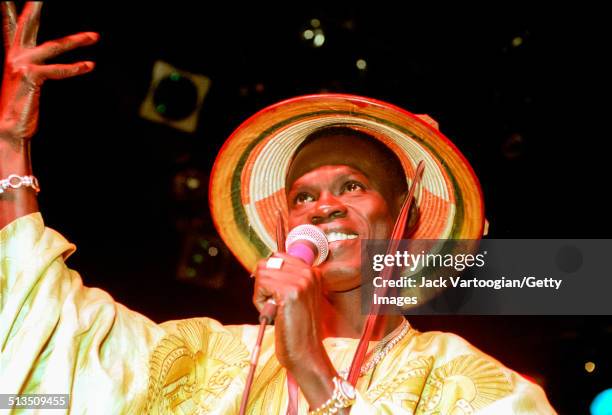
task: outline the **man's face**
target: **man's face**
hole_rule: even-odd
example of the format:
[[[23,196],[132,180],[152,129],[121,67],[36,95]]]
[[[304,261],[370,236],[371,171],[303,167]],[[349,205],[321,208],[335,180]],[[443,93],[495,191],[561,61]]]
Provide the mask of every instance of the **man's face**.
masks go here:
[[[377,185],[358,169],[345,165],[326,165],[314,169],[302,175],[292,183],[287,195],[289,210],[289,229],[301,224],[313,224],[320,228],[327,236],[329,243],[329,255],[326,261],[319,266],[326,290],[339,292],[353,289],[361,285],[360,268],[361,264],[360,251],[360,239],[387,239],[391,234],[394,222],[388,203],[381,194]]]

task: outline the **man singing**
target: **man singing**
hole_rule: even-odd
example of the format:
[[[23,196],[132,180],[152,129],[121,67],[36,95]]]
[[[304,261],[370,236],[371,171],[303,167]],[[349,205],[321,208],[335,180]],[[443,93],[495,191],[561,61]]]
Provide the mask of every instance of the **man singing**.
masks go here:
[[[255,279],[253,301],[259,311],[270,298],[278,305],[275,324],[267,328],[247,407],[249,414],[309,413],[400,414],[554,414],[542,390],[455,335],[437,332],[419,333],[401,315],[380,316],[355,385],[345,380],[367,317],[361,313],[361,239],[389,239],[419,161],[426,166],[410,226],[413,239],[476,239],[482,236],[484,220],[481,190],[471,167],[452,143],[422,119],[383,102],[347,95],[314,95],[281,102],[254,115],[234,132],[219,153],[211,175],[210,192],[212,216],[223,239]],[[28,2],[19,18],[12,3],[2,2],[5,58],[0,117],[0,394],[50,393],[70,394],[69,413],[132,414],[238,414],[258,326],[245,325],[227,326],[205,317],[158,324],[114,301],[107,292],[84,286],[80,276],[63,262],[76,249],[58,233],[45,227],[35,199],[39,188],[30,163],[30,141],[36,129],[40,88],[45,80],[64,78],[92,71],[93,62],[48,65],[43,62],[65,51],[97,42],[97,33],[81,33],[36,46],[41,2]],[[305,223],[318,227],[327,239],[330,254],[322,264],[312,267],[294,256],[277,252],[275,233],[279,212],[290,230]]]

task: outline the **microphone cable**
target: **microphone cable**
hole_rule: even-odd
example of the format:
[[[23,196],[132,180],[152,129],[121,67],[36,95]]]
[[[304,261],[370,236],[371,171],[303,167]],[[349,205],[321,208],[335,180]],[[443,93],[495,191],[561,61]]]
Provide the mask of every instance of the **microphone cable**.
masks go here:
[[[272,323],[272,319],[268,317],[275,314],[275,312],[266,312],[268,308],[276,308],[276,304],[272,298],[266,302],[259,317],[260,324],[256,342],[251,354],[250,365],[243,392],[239,415],[246,415],[246,408],[255,372],[258,362],[266,326],[267,325]],[[277,215],[276,239],[278,252],[285,252],[285,238],[286,240],[284,223],[281,212],[278,210]],[[288,411],[291,409],[291,404]]]

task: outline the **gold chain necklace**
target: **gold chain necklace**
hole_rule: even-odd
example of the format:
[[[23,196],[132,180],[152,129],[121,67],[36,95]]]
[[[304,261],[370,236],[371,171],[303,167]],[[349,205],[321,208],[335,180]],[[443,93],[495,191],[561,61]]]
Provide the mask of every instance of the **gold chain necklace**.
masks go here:
[[[381,361],[402,338],[409,332],[411,327],[407,320],[405,320],[399,326],[381,340],[378,343],[374,349],[370,353],[372,356],[366,364],[362,365],[360,372],[360,377],[366,374]],[[348,375],[348,369],[339,372],[339,374],[342,378],[346,379]]]

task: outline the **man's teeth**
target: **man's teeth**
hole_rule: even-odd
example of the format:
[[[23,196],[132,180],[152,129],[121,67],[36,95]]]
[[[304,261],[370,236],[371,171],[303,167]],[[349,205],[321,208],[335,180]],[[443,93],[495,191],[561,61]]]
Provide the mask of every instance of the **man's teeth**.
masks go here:
[[[349,234],[337,232],[331,232],[326,234],[328,242],[332,242],[340,240],[353,239],[355,239],[359,236],[355,234]]]

